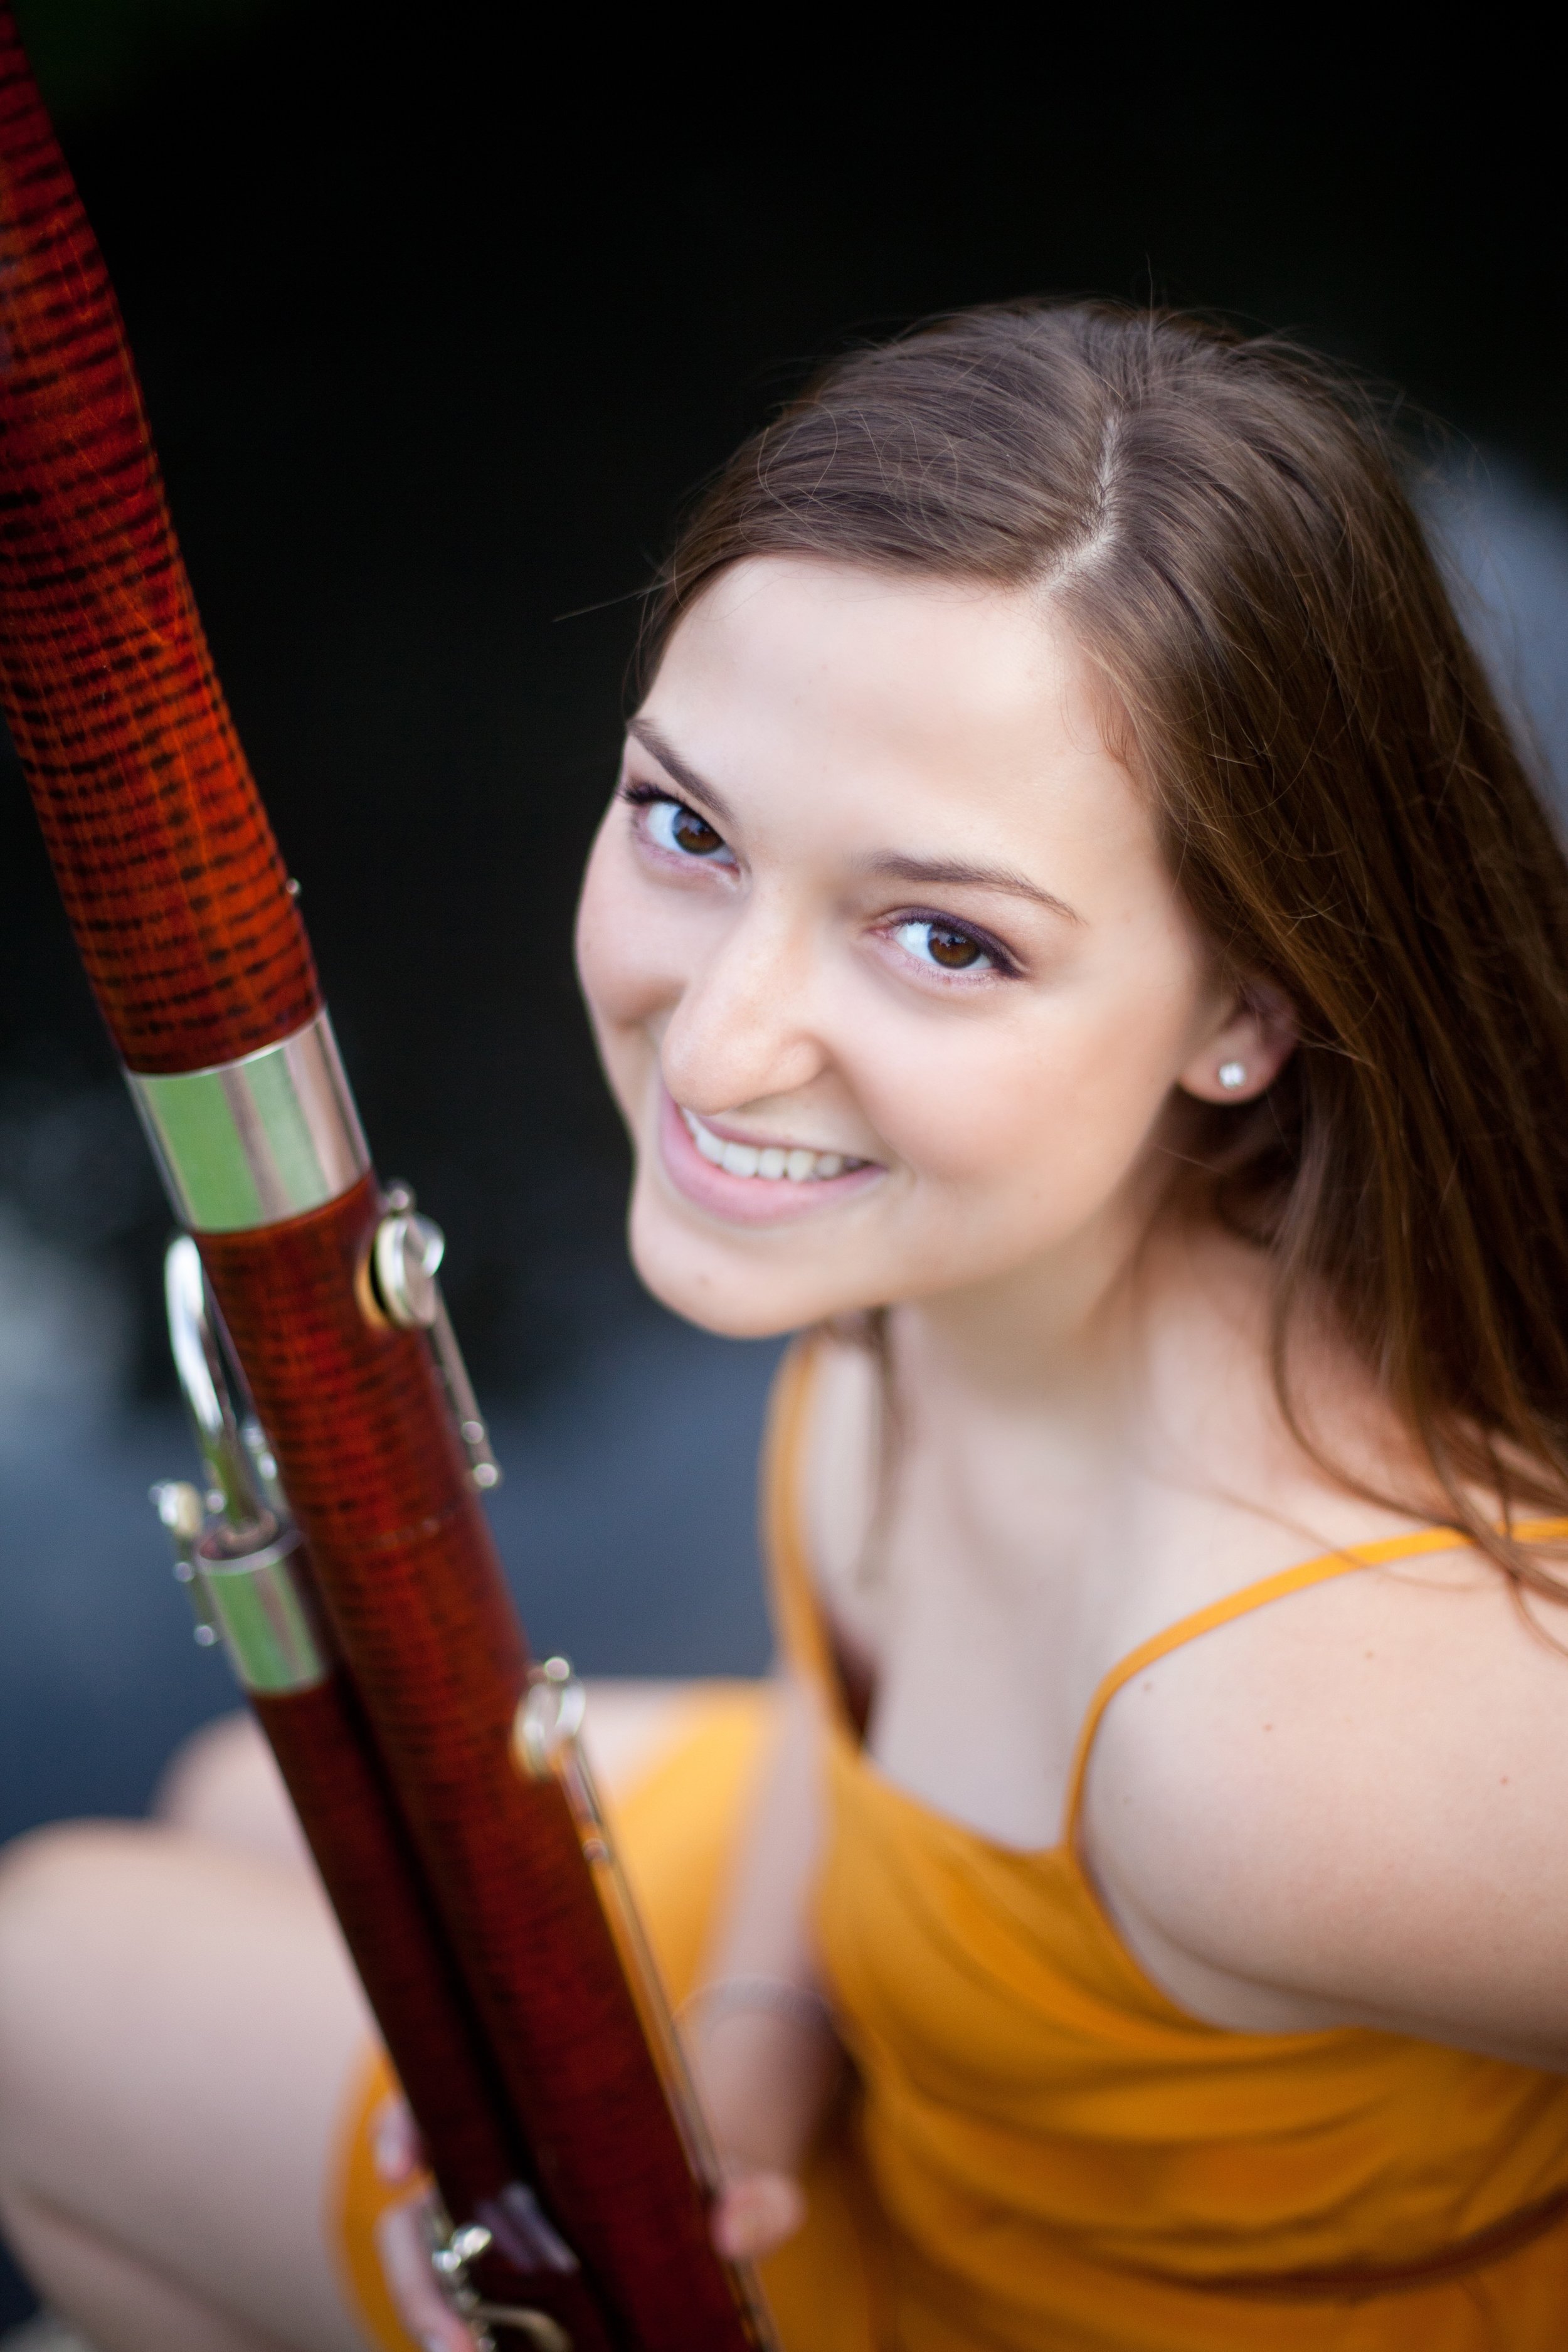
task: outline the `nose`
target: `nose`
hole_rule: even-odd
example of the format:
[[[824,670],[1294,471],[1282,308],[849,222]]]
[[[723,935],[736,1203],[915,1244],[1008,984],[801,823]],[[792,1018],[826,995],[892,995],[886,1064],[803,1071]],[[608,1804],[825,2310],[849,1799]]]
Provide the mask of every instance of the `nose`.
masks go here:
[[[661,1040],[661,1065],[666,1086],[676,1101],[698,1114],[718,1115],[801,1090],[826,1069],[832,1057],[813,1013],[819,995],[813,947],[803,924],[784,908],[752,900],[689,977]]]

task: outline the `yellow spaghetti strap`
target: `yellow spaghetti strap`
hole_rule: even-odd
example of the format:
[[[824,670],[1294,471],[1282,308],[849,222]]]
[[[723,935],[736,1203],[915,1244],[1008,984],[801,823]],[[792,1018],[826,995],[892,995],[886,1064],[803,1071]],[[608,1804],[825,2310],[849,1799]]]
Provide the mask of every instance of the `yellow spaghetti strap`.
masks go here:
[[[849,1727],[839,1673],[827,1637],[802,1522],[805,1457],[818,1360],[818,1337],[809,1332],[792,1343],[779,1370],[770,1407],[763,1457],[763,1513],[776,1628],[784,1660],[817,1686],[840,1726]],[[1091,1699],[1076,1743],[1066,1806],[1064,1839],[1070,1845],[1076,1832],[1088,1759],[1099,1725],[1111,1698],[1139,1672],[1182,1645],[1271,1601],[1352,1570],[1470,1546],[1471,1539],[1454,1528],[1438,1527],[1362,1543],[1321,1555],[1262,1580],[1176,1622],[1135,1648],[1104,1676]],[[1568,1539],[1568,1517],[1517,1522],[1510,1532],[1522,1543]]]
[[[1196,1638],[1280,1598],[1350,1571],[1411,1557],[1471,1548],[1472,1539],[1457,1529],[1439,1527],[1355,1545],[1319,1556],[1256,1582],[1180,1620],[1136,1647],[1107,1674],[1095,1691],[1079,1735],[1068,1784],[1063,1841],[1069,1845],[1075,1841],[1084,1779],[1094,1738],[1109,1701],[1142,1669]],[[1526,1543],[1568,1538],[1568,1518],[1517,1522],[1511,1531],[1514,1540]]]

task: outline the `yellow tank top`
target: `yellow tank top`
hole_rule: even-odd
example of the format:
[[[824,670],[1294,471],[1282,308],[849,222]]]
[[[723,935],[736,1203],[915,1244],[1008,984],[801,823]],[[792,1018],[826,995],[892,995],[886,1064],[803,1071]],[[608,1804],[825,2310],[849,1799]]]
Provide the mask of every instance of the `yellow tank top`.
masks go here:
[[[870,2286],[878,2352],[1219,2352],[1229,2346],[1310,2352],[1560,2352],[1568,2340],[1568,2078],[1399,2035],[1357,2029],[1262,2035],[1216,2029],[1183,2012],[1147,1979],[1115,1933],[1078,1857],[1073,1835],[1084,1768],[1103,1708],[1131,1675],[1184,1643],[1286,1594],[1359,1567],[1456,1546],[1446,1528],[1367,1544],[1300,1565],[1188,1617],[1142,1645],[1104,1678],[1081,1729],[1063,1843],[1045,1853],[1014,1852],[931,1810],[886,1779],[860,1748],[815,1597],[797,1505],[812,1351],[801,1347],[782,1372],[770,1433],[764,1501],[782,1645],[827,1694],[831,1826],[816,1916],[828,1986],[860,2082],[852,2133],[876,2217]],[[1536,1541],[1568,1533],[1568,1521],[1520,1529]]]

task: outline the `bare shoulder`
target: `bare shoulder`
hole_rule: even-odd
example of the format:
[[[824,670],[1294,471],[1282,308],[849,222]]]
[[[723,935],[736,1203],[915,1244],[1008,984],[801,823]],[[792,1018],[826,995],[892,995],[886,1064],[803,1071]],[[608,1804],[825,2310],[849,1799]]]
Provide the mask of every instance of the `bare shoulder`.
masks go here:
[[[1415,2033],[1568,2069],[1568,1606],[1531,1599],[1526,1614],[1503,1575],[1472,1555],[1458,1553],[1349,1573],[1268,1605],[1178,1649],[1128,1684],[1106,1712],[1086,1795],[1085,1845],[1106,1901],[1134,1954],[1181,2005],[1222,2025],[1269,2032],[1350,2021]]]

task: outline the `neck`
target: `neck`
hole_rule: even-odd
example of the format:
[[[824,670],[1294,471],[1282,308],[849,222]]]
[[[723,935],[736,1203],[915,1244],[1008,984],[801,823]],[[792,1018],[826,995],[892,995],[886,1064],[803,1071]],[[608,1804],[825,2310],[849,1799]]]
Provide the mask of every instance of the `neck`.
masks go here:
[[[1157,1203],[1145,1185],[1111,1203],[1052,1250],[987,1282],[900,1306],[892,1320],[899,1357],[922,1387],[966,1393],[993,1409],[1098,1413],[1123,1385],[1136,1356],[1160,1255]]]

